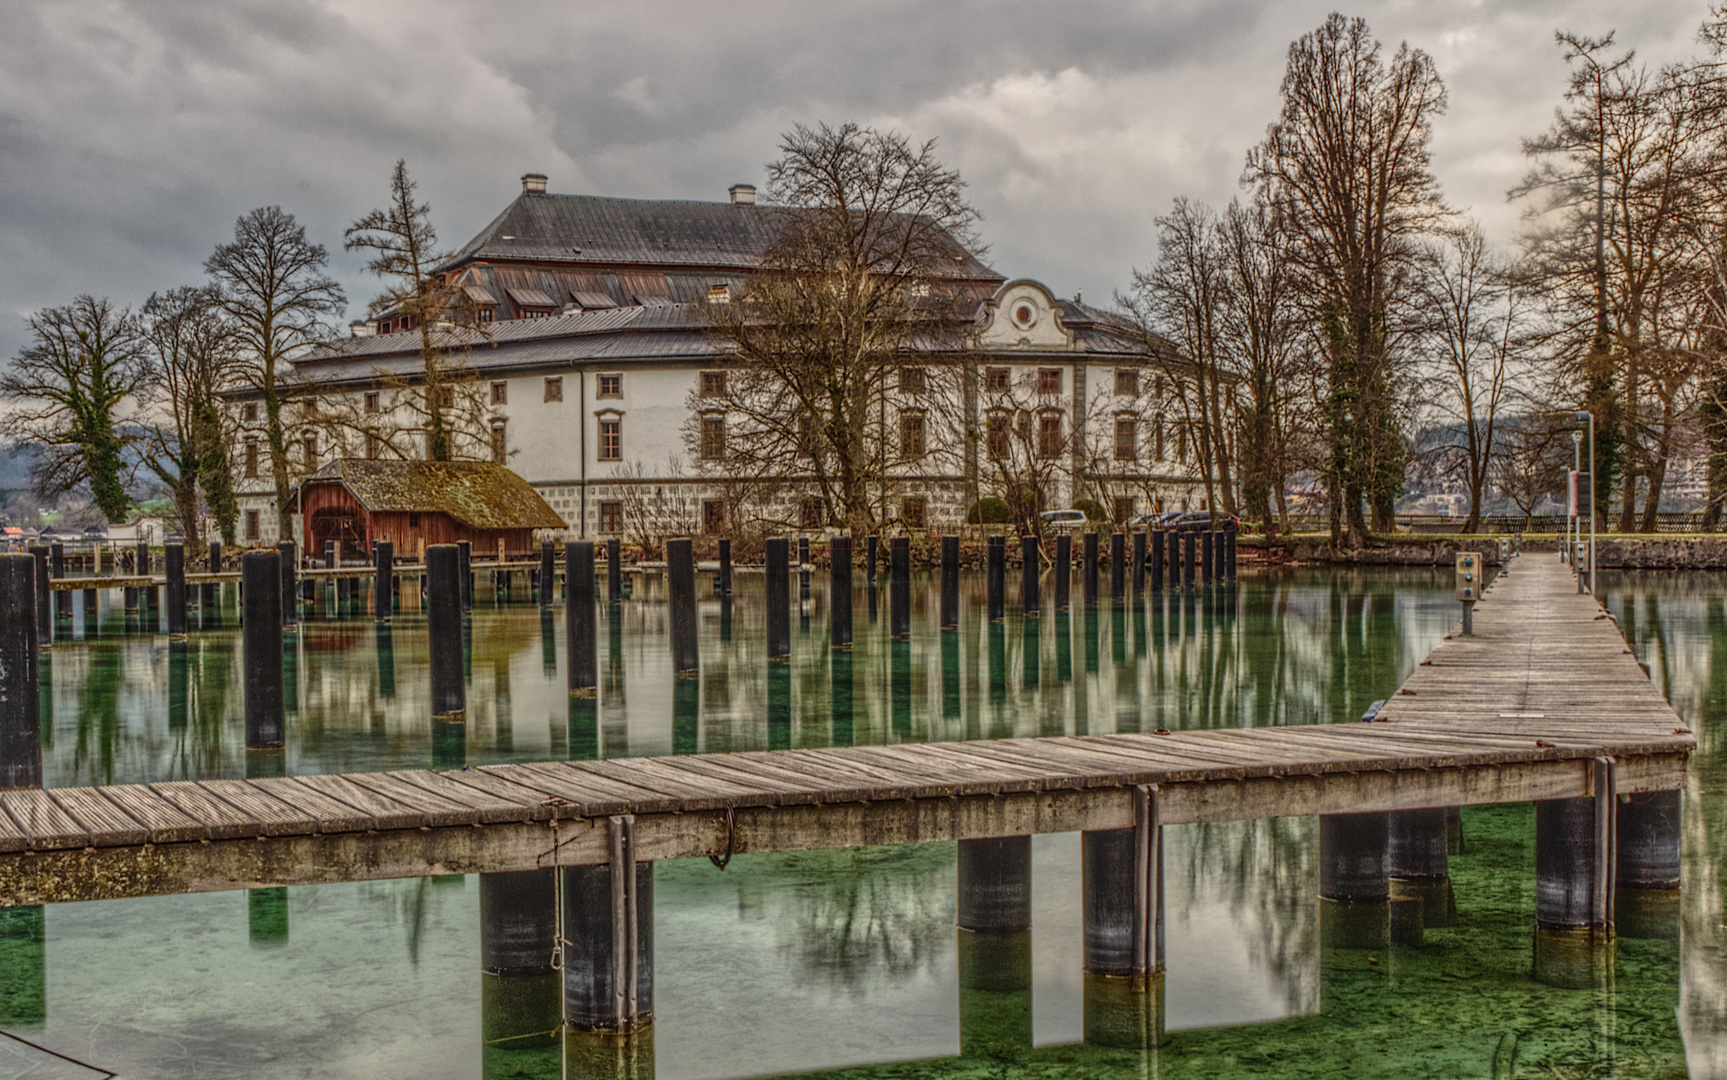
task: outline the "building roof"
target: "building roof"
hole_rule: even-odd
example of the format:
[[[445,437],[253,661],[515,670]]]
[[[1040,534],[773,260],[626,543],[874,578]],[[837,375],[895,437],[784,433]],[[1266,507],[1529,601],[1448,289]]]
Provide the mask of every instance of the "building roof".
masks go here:
[[[372,460],[344,458],[328,463],[306,479],[305,486],[326,482],[343,484],[368,513],[443,513],[475,529],[563,529],[566,523],[526,481],[505,466],[489,462]]]
[[[447,271],[475,261],[498,260],[555,263],[601,267],[640,266],[725,269],[752,272],[780,234],[787,208],[687,200],[652,200],[523,192],[493,221],[443,265]],[[1002,277],[955,244],[957,258],[953,278],[998,281]]]

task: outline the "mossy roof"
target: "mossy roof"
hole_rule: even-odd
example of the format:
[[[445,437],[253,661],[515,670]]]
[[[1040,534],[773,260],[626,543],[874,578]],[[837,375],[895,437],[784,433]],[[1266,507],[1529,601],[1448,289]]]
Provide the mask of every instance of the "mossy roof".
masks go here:
[[[341,482],[369,513],[443,513],[473,528],[491,530],[520,529],[563,529],[566,523],[526,481],[505,466],[489,462],[463,461],[448,462],[339,459],[324,466],[306,480],[307,485],[323,482]]]

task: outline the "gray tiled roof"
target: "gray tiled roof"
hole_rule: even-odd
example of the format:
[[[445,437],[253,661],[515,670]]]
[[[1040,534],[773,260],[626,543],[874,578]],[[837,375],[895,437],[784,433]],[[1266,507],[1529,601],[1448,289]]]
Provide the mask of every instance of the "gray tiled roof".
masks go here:
[[[680,200],[645,200],[582,195],[533,194],[524,192],[444,265],[448,269],[477,260],[520,260],[604,266],[645,266],[753,270],[779,233],[780,207]],[[967,254],[953,275],[965,279],[1000,281],[1001,276]]]

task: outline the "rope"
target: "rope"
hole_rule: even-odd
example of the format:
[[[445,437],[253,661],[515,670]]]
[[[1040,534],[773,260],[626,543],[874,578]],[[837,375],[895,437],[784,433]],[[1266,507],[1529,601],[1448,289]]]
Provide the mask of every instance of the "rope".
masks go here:
[[[58,1059],[71,1063],[77,1066],[102,1075],[103,1077],[110,1078],[117,1076],[116,1072],[104,1069],[54,1051],[11,1033],[0,1030],[0,1035]]]
[[[726,847],[723,856],[709,855],[710,862],[723,872],[734,854],[735,836],[735,808],[728,805],[725,812],[726,828]]]

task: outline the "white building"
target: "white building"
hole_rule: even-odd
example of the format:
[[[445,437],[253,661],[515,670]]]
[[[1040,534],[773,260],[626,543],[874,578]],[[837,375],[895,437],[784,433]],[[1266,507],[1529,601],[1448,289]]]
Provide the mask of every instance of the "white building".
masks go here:
[[[464,420],[458,452],[504,461],[536,488],[579,537],[716,532],[729,528],[820,529],[834,522],[807,479],[791,473],[743,507],[739,477],[725,473],[725,411],[703,408],[724,393],[727,345],[704,327],[705,306],[742,288],[775,235],[776,209],[755,205],[753,188],[738,185],[727,202],[654,201],[546,194],[544,177],[528,175],[518,198],[440,270],[471,328],[442,328],[436,336],[465,374],[454,409]],[[1171,351],[1119,317],[1055,295],[1033,279],[1007,280],[956,246],[954,284],[972,311],[966,350],[929,352],[929,371],[956,373],[939,393],[923,368],[899,369],[881,396],[882,433],[897,455],[876,501],[880,517],[908,530],[937,529],[960,522],[979,498],[1002,494],[1010,483],[1031,484],[1046,509],[1094,498],[1117,520],[1148,510],[1201,508],[1202,489],[1186,464],[1184,428],[1174,418],[1181,388]],[[427,452],[415,399],[422,391],[421,334],[393,311],[294,361],[296,387],[284,412],[295,481],[336,457],[420,457]],[[255,402],[240,401],[241,537],[251,543],[277,537],[269,464]]]

